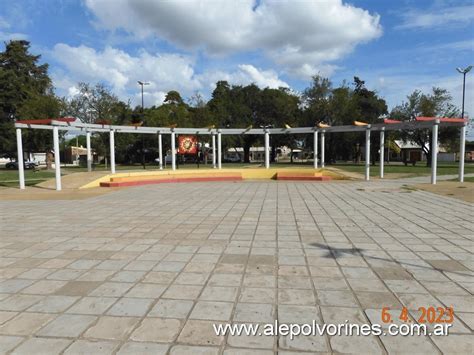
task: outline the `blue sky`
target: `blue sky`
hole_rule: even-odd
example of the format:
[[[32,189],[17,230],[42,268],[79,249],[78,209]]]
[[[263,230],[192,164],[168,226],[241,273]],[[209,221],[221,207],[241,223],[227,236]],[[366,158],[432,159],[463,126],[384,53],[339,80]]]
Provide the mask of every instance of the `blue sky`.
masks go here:
[[[473,64],[474,38],[474,5],[472,1],[378,1],[374,0],[346,2],[335,0],[277,2],[265,0],[216,1],[98,0],[0,0],[0,39],[26,38],[31,41],[33,53],[42,54],[42,60],[50,64],[50,72],[59,95],[73,95],[78,81],[105,82],[122,99],[137,104],[139,99],[138,79],[150,81],[145,98],[146,105],[159,104],[168,90],[177,89],[185,98],[198,91],[208,99],[216,80],[226,80],[235,84],[247,84],[253,82],[262,87],[288,86],[299,93],[309,85],[311,76],[318,73],[329,77],[336,85],[357,75],[386,99],[390,107],[398,104],[415,89],[429,91],[432,86],[442,86],[450,91],[456,104],[461,104],[462,77],[454,69]],[[474,79],[468,76],[466,106],[468,112],[474,112]]]

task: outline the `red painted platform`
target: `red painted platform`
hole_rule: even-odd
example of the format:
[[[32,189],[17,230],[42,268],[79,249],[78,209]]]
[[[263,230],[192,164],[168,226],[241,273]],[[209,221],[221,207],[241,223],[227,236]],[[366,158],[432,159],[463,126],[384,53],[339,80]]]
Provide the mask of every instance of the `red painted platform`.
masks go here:
[[[205,177],[180,177],[178,176],[166,178],[145,180],[128,181],[112,182],[101,182],[100,185],[102,187],[124,187],[145,185],[167,183],[172,183],[195,182],[222,181],[238,181],[242,180],[242,175],[236,175],[234,176],[225,176],[219,177],[215,176]]]
[[[299,175],[289,175],[285,174],[284,176],[277,175],[277,180],[288,180],[307,181],[329,181],[333,179],[329,176],[319,176]]]

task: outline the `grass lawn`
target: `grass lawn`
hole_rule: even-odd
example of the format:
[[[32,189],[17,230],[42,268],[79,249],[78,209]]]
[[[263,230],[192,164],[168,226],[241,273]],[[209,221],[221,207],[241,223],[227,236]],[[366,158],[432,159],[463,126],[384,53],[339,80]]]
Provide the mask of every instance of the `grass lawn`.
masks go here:
[[[36,172],[32,170],[25,170],[25,186],[31,186],[40,183],[46,180],[54,177],[55,175],[54,171],[44,171],[44,170]],[[18,170],[0,169],[0,186],[9,187],[15,187],[19,185],[18,178]]]
[[[416,176],[431,175],[431,168],[427,167],[425,163],[418,164],[414,166],[409,165],[407,166],[395,163],[389,165],[385,164],[384,169],[385,174],[408,174],[411,176]],[[440,175],[445,175],[458,174],[458,163],[438,163],[437,174]],[[363,164],[347,164],[339,163],[337,164],[328,165],[342,170],[364,174],[365,168]],[[373,166],[371,164],[370,171],[370,176],[379,176],[379,165]],[[474,173],[474,164],[465,164],[465,174]]]

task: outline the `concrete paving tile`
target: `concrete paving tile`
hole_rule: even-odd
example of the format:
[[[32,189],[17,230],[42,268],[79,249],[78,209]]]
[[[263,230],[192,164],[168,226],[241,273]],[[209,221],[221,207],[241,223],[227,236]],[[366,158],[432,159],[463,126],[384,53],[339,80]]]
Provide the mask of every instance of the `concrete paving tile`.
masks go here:
[[[56,296],[52,295],[45,297],[40,301],[29,308],[28,309],[29,312],[59,313],[64,311],[77,301],[80,297],[66,296]]]
[[[230,320],[234,304],[229,302],[203,301],[198,301],[195,306],[193,310],[189,316],[189,319],[214,320],[226,321]]]
[[[224,341],[223,335],[217,336],[214,331],[213,324],[216,323],[212,321],[196,320],[187,320],[178,338],[178,342],[195,345],[212,345],[217,346],[221,345]]]
[[[30,295],[16,294],[10,295],[8,294],[6,298],[0,301],[0,310],[5,311],[22,311],[26,309],[36,303],[42,300],[46,296],[34,295]]]
[[[118,298],[108,297],[82,297],[79,301],[66,311],[66,313],[80,314],[95,315],[100,315],[104,313],[108,309],[118,300]]]
[[[77,337],[94,322],[97,318],[93,316],[79,315],[60,315],[55,319],[40,330],[40,331],[36,333],[40,336],[67,337]]]
[[[103,339],[114,340],[120,340],[125,338],[131,333],[133,329],[139,321],[139,318],[129,317],[116,317],[104,316],[99,318],[98,322],[87,330],[84,335],[85,338]]]
[[[27,340],[13,351],[12,354],[60,354],[72,341],[68,339],[53,338],[32,338]]]
[[[207,286],[203,290],[200,296],[200,300],[213,301],[225,301],[232,302],[236,299],[238,291],[238,287],[228,287]]]
[[[77,340],[71,344],[64,352],[65,355],[79,355],[102,354],[112,354],[114,350],[118,345],[120,343],[108,341],[81,340]]]
[[[192,301],[184,300],[160,299],[154,306],[148,314],[149,317],[180,318],[178,319],[186,318],[194,304]]]
[[[6,353],[11,350],[23,341],[26,338],[15,336],[1,336],[0,334],[0,353]]]
[[[183,345],[176,345],[172,347],[170,351],[170,355],[218,355],[219,353],[219,348],[217,347],[192,346]]]
[[[130,355],[143,354],[166,355],[170,346],[165,344],[160,344],[148,342],[128,342],[122,345],[120,349],[117,353],[117,355]]]
[[[125,297],[118,300],[106,313],[107,315],[118,316],[134,316],[138,317],[143,316],[147,313],[149,308],[154,301],[153,299],[139,298],[125,298]]]
[[[180,320],[176,319],[166,318],[145,318],[142,322],[138,328],[134,331],[130,337],[131,340],[138,341],[143,341],[158,342],[171,343],[175,340],[178,335],[182,325]]]
[[[36,313],[22,313],[6,322],[0,326],[0,334],[11,335],[22,335],[27,336],[33,334],[44,325],[56,317],[52,314]]]
[[[317,294],[320,304],[326,306],[359,307],[354,296],[351,292],[347,291],[335,291],[317,290]]]
[[[314,294],[312,290],[284,289],[278,289],[278,304],[282,304],[305,305],[316,305],[316,300]]]
[[[94,281],[70,281],[66,283],[61,287],[54,292],[56,295],[73,296],[86,296],[100,285],[103,283]]]
[[[246,322],[253,323],[264,322],[269,323],[273,322],[275,316],[275,312],[274,308],[272,304],[260,303],[237,303],[233,320],[239,322]]]

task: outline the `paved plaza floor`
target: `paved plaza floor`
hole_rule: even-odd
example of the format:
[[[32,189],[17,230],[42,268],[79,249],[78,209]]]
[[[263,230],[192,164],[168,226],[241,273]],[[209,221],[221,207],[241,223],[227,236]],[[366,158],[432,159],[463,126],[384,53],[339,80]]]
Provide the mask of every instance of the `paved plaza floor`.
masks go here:
[[[264,181],[259,182],[166,184],[125,189],[89,199],[69,201],[0,201],[0,353],[129,354],[286,354],[304,352],[377,354],[386,353],[437,354],[472,353],[474,340],[473,204],[425,192],[404,189],[399,181],[321,183]],[[403,306],[409,310],[411,322],[420,318],[418,307],[454,307],[455,317],[449,336],[297,336],[216,336],[212,325],[232,323],[265,324],[277,320],[282,323],[353,323],[362,324],[381,323],[382,308],[389,307],[396,323]]]

